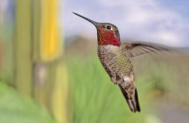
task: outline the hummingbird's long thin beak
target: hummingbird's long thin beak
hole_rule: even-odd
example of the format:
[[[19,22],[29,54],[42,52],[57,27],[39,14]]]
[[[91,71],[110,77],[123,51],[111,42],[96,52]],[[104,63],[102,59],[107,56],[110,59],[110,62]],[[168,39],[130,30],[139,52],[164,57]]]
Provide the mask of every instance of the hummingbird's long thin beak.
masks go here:
[[[98,24],[98,23],[92,20],[81,15],[77,13],[74,12],[72,13],[88,21],[94,25],[96,28]]]

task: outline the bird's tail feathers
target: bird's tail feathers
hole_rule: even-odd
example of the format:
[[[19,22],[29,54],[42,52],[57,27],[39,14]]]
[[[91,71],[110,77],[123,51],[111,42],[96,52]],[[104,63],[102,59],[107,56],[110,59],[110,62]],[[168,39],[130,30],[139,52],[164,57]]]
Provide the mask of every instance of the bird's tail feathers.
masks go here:
[[[121,87],[123,86],[119,85],[120,88],[126,100],[128,105],[129,105],[130,110],[135,113],[136,112],[140,112],[140,107],[138,97],[137,89],[135,89],[135,93],[134,97],[131,97],[129,98],[127,93],[125,89]]]

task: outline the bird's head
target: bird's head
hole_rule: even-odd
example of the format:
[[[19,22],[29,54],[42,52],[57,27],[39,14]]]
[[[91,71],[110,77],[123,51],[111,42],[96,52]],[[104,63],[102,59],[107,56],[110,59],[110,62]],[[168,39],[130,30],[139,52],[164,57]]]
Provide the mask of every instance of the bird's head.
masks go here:
[[[79,14],[75,13],[74,14],[88,21],[94,25],[96,27],[97,31],[98,45],[105,45],[112,44],[110,45],[120,46],[120,35],[117,27],[114,25],[110,23],[102,23],[96,22]]]

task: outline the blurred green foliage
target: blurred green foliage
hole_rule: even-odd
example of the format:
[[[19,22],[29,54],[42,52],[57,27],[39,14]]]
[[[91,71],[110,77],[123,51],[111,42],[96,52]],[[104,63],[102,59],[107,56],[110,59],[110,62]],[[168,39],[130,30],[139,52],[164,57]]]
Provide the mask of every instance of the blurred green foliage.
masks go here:
[[[185,98],[189,96],[189,90],[186,88],[189,87],[189,77],[184,74],[187,74],[189,71],[189,67],[188,65],[189,57],[187,58],[187,56],[164,56],[167,57],[166,59],[162,57],[157,57],[154,59],[143,59],[143,62],[139,62],[144,66],[142,67],[146,68],[142,74],[139,74],[139,76],[146,76],[147,81],[151,83],[152,86],[150,91],[155,92],[156,95],[158,91],[158,96],[157,100],[161,98],[166,98],[166,99],[174,101],[175,104],[178,105],[182,106],[184,104],[182,103],[189,105],[189,99],[187,98]],[[135,70],[140,70],[141,73],[141,67],[138,65]],[[185,57],[188,59],[183,60],[184,57]]]
[[[123,123],[128,122],[140,123],[145,122],[148,116],[149,112],[149,96],[148,92],[151,87],[151,84],[144,84],[143,79],[137,80],[137,85],[139,93],[139,99],[141,104],[142,112],[134,114],[129,110],[126,102],[119,88],[110,81],[109,77],[104,70],[99,61],[97,57],[90,56],[92,57],[85,59],[73,57],[67,61],[69,70],[70,80],[72,85],[73,105],[73,122],[76,123]]]
[[[187,102],[189,99],[182,97],[184,91],[186,96],[188,94],[188,90],[185,88],[181,90],[184,86],[177,86],[179,85],[177,77],[178,73],[171,64],[169,65],[164,62],[157,62],[151,59],[147,59],[139,64],[135,64],[136,82],[139,94],[139,98],[142,111],[143,112],[134,114],[129,110],[125,100],[120,91],[118,87],[111,82],[108,76],[101,65],[96,55],[92,54],[92,55],[88,57],[81,56],[68,55],[72,57],[67,57],[66,63],[68,70],[69,80],[71,87],[70,95],[72,99],[68,106],[73,113],[72,118],[73,123],[123,123],[127,122],[142,123],[149,123],[153,122],[158,123],[159,121],[158,117],[156,117],[156,109],[151,105],[155,103],[157,104],[159,99],[163,97],[174,99],[176,96],[177,102],[182,101]],[[50,123],[54,122],[49,114],[42,109],[30,100],[27,99],[20,96],[15,90],[3,83],[0,83],[0,122],[6,122],[7,120],[11,123],[23,123],[27,122],[32,123]]]
[[[180,102],[189,102],[189,100],[185,98],[182,98],[184,92],[187,96],[189,94],[186,86],[182,91],[182,82],[178,82],[178,77],[183,75],[179,75],[177,69],[175,69],[173,64],[169,64],[169,62],[160,58],[152,58],[144,57],[137,59],[133,60],[135,66],[136,80],[136,84],[138,89],[141,108],[141,113],[132,114],[128,108],[127,104],[118,87],[111,82],[109,77],[103,68],[98,59],[96,54],[92,53],[90,56],[86,56],[70,55],[72,57],[67,58],[68,72],[72,88],[71,90],[73,99],[72,97],[73,108],[72,106],[73,114],[73,122],[76,123],[126,123],[124,122],[133,123],[149,123],[153,122],[156,123],[160,122],[156,114],[157,109],[153,106],[160,104],[158,102],[164,103],[168,103],[168,100],[175,100],[174,103],[176,104],[180,104]],[[186,78],[183,82],[188,80]]]
[[[6,85],[5,83],[1,82],[0,83],[0,98],[1,96],[0,103],[0,123],[51,123],[55,122],[49,114],[43,109],[38,105],[33,102],[32,100],[24,98],[16,92],[13,88]]]

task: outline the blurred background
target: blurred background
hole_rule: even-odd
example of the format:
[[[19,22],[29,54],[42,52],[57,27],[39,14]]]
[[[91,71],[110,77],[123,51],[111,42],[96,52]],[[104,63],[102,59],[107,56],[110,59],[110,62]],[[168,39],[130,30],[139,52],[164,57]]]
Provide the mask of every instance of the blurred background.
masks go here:
[[[189,123],[189,76],[188,78],[189,70],[189,44],[188,40],[189,24],[188,7],[189,1],[185,0],[115,0],[98,0],[94,1],[80,0],[0,0],[0,123],[7,123],[87,123],[179,123]],[[104,70],[99,61],[96,52],[97,47],[96,30],[91,24],[80,18],[72,14],[72,12],[77,12],[98,22],[110,22],[114,24],[120,29],[121,41],[136,40],[159,43],[164,45],[182,48],[186,53],[171,54],[163,53],[159,55],[143,56],[132,59],[135,67],[136,83],[138,90],[140,103],[142,112],[134,114],[130,112],[126,103],[118,87],[113,84]]]

